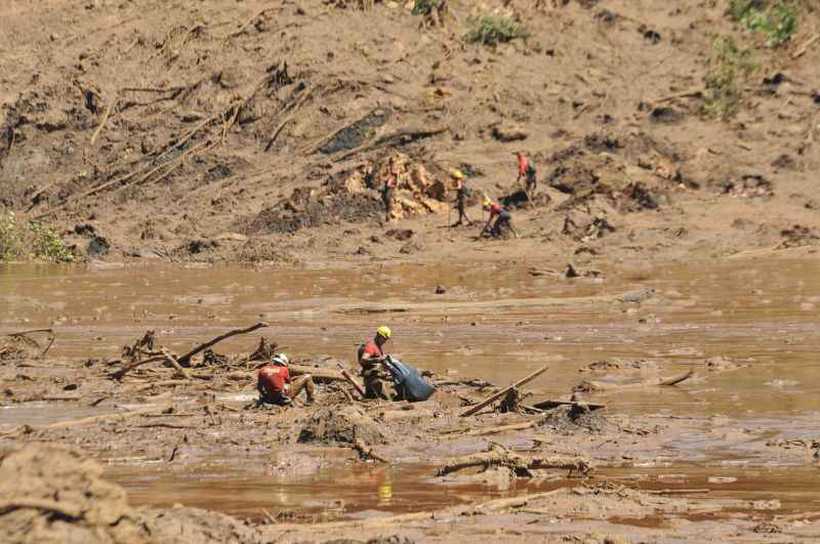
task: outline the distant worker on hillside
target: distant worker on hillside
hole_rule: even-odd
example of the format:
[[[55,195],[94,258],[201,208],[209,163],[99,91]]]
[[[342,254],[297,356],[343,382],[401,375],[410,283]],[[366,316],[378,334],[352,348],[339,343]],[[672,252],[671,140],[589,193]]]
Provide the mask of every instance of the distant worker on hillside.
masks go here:
[[[525,190],[528,194],[534,192],[537,186],[536,169],[534,163],[522,152],[516,152],[518,163],[518,176],[515,182],[520,183],[522,179],[526,179]]]
[[[394,159],[395,158],[391,157],[388,166],[388,175],[384,183],[382,190],[382,197],[385,208],[385,222],[391,221],[394,204],[395,190],[398,184],[397,174]]]
[[[449,176],[455,181],[456,195],[455,207],[458,212],[458,220],[451,226],[453,227],[460,226],[464,221],[468,225],[472,225],[472,222],[466,212],[467,189],[465,183],[465,176],[459,169],[452,169]]]
[[[381,398],[390,401],[394,396],[392,390],[392,381],[384,364],[386,357],[384,350],[385,343],[389,341],[392,333],[389,327],[383,325],[378,328],[373,339],[361,345],[358,350],[357,356],[361,369],[361,373],[365,386],[365,398]]]
[[[481,236],[490,236],[498,238],[503,236],[505,230],[509,229],[517,239],[518,235],[512,225],[512,216],[506,209],[499,204],[492,201],[485,195],[482,205],[483,209],[489,211],[489,217],[484,227],[481,232]]]
[[[315,385],[310,374],[305,374],[292,381],[290,376],[289,365],[289,359],[286,354],[281,353],[274,356],[271,361],[260,368],[258,373],[257,388],[260,396],[257,404],[273,404],[283,406],[290,405],[293,398],[297,397],[301,391],[305,389],[307,405],[314,403]]]

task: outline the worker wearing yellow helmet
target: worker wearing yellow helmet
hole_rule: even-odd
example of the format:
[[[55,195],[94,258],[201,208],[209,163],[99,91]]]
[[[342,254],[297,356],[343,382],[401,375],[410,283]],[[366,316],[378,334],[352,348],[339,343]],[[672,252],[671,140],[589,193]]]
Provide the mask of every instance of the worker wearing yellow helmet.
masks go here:
[[[449,176],[454,180],[455,184],[456,194],[455,208],[458,212],[458,219],[451,227],[460,226],[464,221],[468,225],[472,225],[472,222],[466,212],[467,189],[465,183],[465,176],[459,169],[452,169]]]
[[[373,339],[361,345],[358,350],[358,359],[361,369],[361,373],[365,386],[365,397],[370,398],[381,398],[389,400],[393,397],[390,387],[391,381],[383,365],[387,356],[384,350],[384,346],[393,333],[389,327],[382,325],[377,330]]]
[[[512,217],[509,211],[497,203],[492,201],[487,195],[484,195],[482,202],[483,209],[489,212],[489,217],[484,227],[481,232],[481,236],[491,236],[495,238],[503,237],[505,229],[508,229],[517,237],[519,236],[512,225]]]

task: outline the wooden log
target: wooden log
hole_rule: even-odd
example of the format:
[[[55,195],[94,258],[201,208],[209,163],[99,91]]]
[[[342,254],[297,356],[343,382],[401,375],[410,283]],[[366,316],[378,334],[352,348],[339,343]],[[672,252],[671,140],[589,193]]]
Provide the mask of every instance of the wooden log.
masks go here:
[[[162,356],[158,356],[139,361],[136,361],[108,375],[113,379],[120,380],[129,372],[134,369],[149,363],[165,360],[165,356],[163,354]]]
[[[338,366],[342,375],[356,390],[363,399],[366,395],[364,389],[342,365],[338,363]]]
[[[341,372],[334,369],[295,364],[291,364],[288,366],[291,376],[297,376],[310,374],[314,380],[319,382],[326,381],[347,381]]]
[[[604,409],[607,405],[603,404],[580,401],[565,401],[548,399],[532,404],[534,408],[542,410],[547,410],[562,406],[573,406],[586,407],[592,410]]]
[[[504,466],[518,471],[548,469],[561,469],[586,474],[591,470],[591,465],[588,460],[578,457],[564,456],[534,457],[524,456],[510,452],[496,449],[488,452],[484,452],[453,458],[439,468],[437,474],[441,476],[469,468],[478,467],[487,468],[491,466]]]
[[[390,464],[390,461],[382,456],[379,455],[373,451],[372,447],[367,446],[361,439],[357,439],[353,442],[352,446],[359,454],[362,459],[367,459],[369,458],[382,463]]]
[[[190,360],[195,355],[230,337],[242,334],[246,334],[262,328],[270,326],[264,322],[259,322],[252,326],[242,329],[235,329],[216,337],[209,341],[199,345],[184,355],[178,358],[178,361],[181,366],[190,366]]]
[[[577,386],[575,390],[582,391],[611,391],[618,390],[639,389],[649,387],[663,387],[676,385],[688,379],[694,375],[694,371],[690,370],[684,373],[665,378],[660,378],[634,383],[620,384],[586,380]]]
[[[181,376],[187,380],[191,380],[191,377],[186,370],[179,363],[173,355],[165,348],[161,348],[161,352],[166,359],[177,371]]]
[[[463,412],[460,417],[464,417],[472,415],[489,405],[505,396],[510,390],[520,387],[533,380],[545,372],[549,368],[545,365],[544,367],[496,393]]]

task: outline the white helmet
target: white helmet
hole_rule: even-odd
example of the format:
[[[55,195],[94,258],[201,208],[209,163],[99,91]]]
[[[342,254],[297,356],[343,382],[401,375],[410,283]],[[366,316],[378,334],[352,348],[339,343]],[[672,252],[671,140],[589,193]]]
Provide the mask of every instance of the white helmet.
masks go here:
[[[275,355],[272,359],[272,363],[275,364],[287,367],[289,364],[289,359],[286,354],[282,353]]]

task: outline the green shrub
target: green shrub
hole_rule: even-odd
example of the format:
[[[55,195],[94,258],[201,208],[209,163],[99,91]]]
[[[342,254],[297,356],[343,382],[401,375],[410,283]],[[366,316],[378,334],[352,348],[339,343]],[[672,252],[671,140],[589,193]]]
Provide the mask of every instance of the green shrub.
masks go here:
[[[441,0],[415,0],[413,8],[411,13],[414,15],[428,15],[432,13],[440,4]]]
[[[713,51],[709,63],[709,69],[704,79],[706,93],[703,111],[708,115],[725,119],[734,115],[737,111],[742,94],[741,88],[743,80],[756,69],[751,53],[748,49],[740,49],[731,37],[722,36],[717,38],[713,44]]]
[[[32,221],[20,221],[12,211],[0,211],[0,261],[37,259],[52,262],[72,262],[75,256],[53,229],[40,223]]]
[[[494,45],[504,42],[508,42],[517,38],[525,38],[529,36],[528,31],[519,23],[509,16],[485,15],[480,17],[471,18],[469,22],[471,28],[465,36],[466,40],[472,43],[481,43],[485,45]]]
[[[766,37],[766,44],[770,47],[776,47],[790,40],[797,30],[798,26],[798,14],[797,5],[791,0],[730,0],[728,12],[730,17],[744,26],[751,31],[763,33]]]

